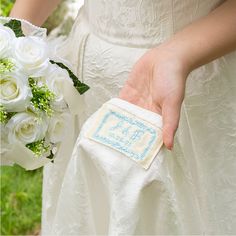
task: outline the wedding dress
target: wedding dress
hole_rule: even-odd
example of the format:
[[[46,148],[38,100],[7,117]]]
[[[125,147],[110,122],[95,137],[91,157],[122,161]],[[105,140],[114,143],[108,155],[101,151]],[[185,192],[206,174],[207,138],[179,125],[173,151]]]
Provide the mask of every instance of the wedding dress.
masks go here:
[[[105,102],[125,108],[119,100],[110,100],[118,95],[133,65],[148,49],[156,46],[190,23],[206,15],[224,1],[217,0],[190,0],[186,1],[176,0],[87,0],[78,15],[70,35],[57,52],[63,57],[69,60],[82,81],[88,84],[91,88],[78,102],[80,113],[74,127],[74,132],[64,145],[63,154],[53,163],[46,166],[44,170],[42,235],[90,235],[94,234],[117,235],[151,234],[155,235],[168,234],[236,234],[236,107],[235,103],[236,85],[236,53],[231,53],[193,71],[189,76],[186,88],[186,96],[182,107],[179,127],[177,132],[173,151],[169,151],[162,147],[149,168],[146,170],[125,155],[121,155],[113,149],[87,139],[85,134],[94,123],[96,112]],[[152,111],[148,115],[136,106],[137,116],[155,121]],[[79,138],[75,141],[82,126]]]

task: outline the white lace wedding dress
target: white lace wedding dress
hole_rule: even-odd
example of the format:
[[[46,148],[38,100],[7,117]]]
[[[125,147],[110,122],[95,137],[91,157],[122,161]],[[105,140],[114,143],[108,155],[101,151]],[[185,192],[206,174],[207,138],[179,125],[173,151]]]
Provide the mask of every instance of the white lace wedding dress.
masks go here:
[[[140,170],[133,164],[129,164],[132,168],[131,173],[121,160],[114,169],[112,165],[102,159],[84,158],[83,153],[77,150],[77,142],[72,156],[72,147],[81,127],[85,120],[105,102],[116,96],[127,78],[132,66],[146,50],[160,44],[176,32],[193,21],[203,17],[224,1],[217,0],[109,0],[87,0],[84,7],[79,13],[69,37],[60,50],[60,54],[70,60],[81,80],[90,85],[91,89],[78,101],[81,111],[78,120],[75,124],[74,132],[64,145],[63,154],[54,163],[45,167],[44,172],[42,227],[42,235],[73,235],[88,234],[121,235],[146,234],[236,234],[236,104],[235,100],[236,88],[236,52],[229,54],[192,72],[188,78],[186,90],[186,97],[182,108],[180,124],[175,141],[174,150],[170,152],[165,150],[162,154],[164,158],[158,168],[152,167],[146,171],[144,175],[139,174]],[[135,189],[135,183],[144,183],[137,193]],[[132,203],[138,198],[137,204]]]

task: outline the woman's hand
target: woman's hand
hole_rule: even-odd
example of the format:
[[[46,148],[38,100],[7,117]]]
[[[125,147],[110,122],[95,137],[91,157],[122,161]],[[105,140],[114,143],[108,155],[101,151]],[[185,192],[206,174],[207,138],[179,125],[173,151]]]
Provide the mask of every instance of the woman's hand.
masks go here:
[[[124,99],[130,102],[142,107],[158,113],[163,116],[163,141],[167,148],[171,149],[173,146],[173,137],[178,125],[181,106],[184,97],[185,83],[186,79],[189,73],[194,69],[228,53],[236,50],[236,32],[235,28],[236,16],[236,0],[227,0],[208,15],[198,20],[187,26],[163,44],[147,52],[135,65],[124,87],[120,93],[120,98]]]
[[[119,97],[134,104],[162,115],[163,119],[163,140],[165,145],[168,149],[172,149],[174,136],[176,130],[178,126],[181,106],[184,97],[185,83],[188,73],[189,72],[185,63],[177,56],[178,54],[164,46],[159,46],[159,47],[152,49],[142,56],[134,66],[132,71],[129,77],[120,93]]]

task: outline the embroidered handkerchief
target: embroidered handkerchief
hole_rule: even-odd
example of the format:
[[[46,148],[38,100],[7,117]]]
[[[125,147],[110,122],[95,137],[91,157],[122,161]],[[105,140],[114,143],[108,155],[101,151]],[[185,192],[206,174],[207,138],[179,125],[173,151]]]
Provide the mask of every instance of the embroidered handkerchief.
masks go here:
[[[140,164],[143,168],[148,169],[151,163],[159,151],[163,143],[162,138],[162,131],[160,123],[158,125],[149,121],[151,117],[146,117],[150,114],[156,116],[160,120],[160,116],[130,103],[117,98],[111,100],[103,105],[96,114],[95,120],[92,127],[87,131],[87,137],[93,140],[116,150]]]

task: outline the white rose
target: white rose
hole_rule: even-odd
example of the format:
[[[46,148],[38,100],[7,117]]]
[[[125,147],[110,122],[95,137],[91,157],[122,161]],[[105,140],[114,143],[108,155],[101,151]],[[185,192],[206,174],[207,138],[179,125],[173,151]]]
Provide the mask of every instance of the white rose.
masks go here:
[[[39,38],[33,36],[30,36],[26,37],[22,37],[18,38],[15,40],[14,53],[15,57],[22,67],[22,70],[30,76],[41,76],[45,74],[45,70],[46,70],[49,64],[48,51],[46,42]]]
[[[69,114],[65,113],[61,113],[63,114],[56,114],[50,119],[47,134],[47,136],[50,142],[55,143],[61,142],[66,133],[68,125],[69,125],[71,121],[70,118],[71,118]]]
[[[15,115],[10,119],[6,125],[6,127],[8,130],[8,141],[9,143],[14,145],[15,142],[18,141],[24,144],[26,144],[34,142],[40,140],[44,138],[47,130],[48,125],[46,120],[40,119],[35,115],[32,113],[27,112],[23,112]]]
[[[64,87],[66,84],[67,83],[71,83],[73,86],[73,83],[69,76],[68,72],[65,70],[55,65],[53,65],[50,67],[49,74],[46,78],[46,82],[48,87],[55,95],[56,96],[54,101],[52,105],[53,105],[54,109],[59,110],[61,110],[67,107],[67,105],[64,99],[63,95]]]
[[[31,89],[30,89],[27,78],[25,76],[18,73],[17,74],[13,73],[5,75],[0,75],[0,102],[8,112],[17,112],[24,111],[29,104],[32,97]]]
[[[14,33],[11,29],[0,24],[0,58],[2,58],[10,55],[10,54],[12,47],[12,43],[15,38],[16,38]]]

